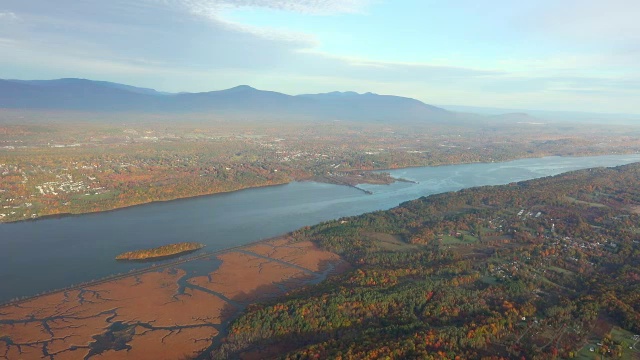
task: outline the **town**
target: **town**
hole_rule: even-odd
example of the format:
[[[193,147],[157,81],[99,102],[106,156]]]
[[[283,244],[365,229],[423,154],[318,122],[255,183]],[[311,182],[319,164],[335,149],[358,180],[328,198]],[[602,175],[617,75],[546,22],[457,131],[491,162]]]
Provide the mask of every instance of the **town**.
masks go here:
[[[526,124],[507,124],[487,130],[479,137],[476,129],[450,126],[427,126],[410,129],[386,124],[351,122],[303,122],[278,125],[271,123],[234,123],[221,121],[210,123],[186,119],[181,125],[155,120],[145,120],[138,124],[83,123],[79,116],[74,124],[38,123],[17,125],[16,114],[6,111],[0,121],[0,222],[16,221],[57,214],[95,212],[155,201],[160,201],[305,180],[323,181],[354,186],[359,182],[388,183],[393,180],[363,176],[363,171],[477,162],[497,162],[529,157],[616,154],[640,151],[640,131],[634,127],[622,129],[541,126]]]

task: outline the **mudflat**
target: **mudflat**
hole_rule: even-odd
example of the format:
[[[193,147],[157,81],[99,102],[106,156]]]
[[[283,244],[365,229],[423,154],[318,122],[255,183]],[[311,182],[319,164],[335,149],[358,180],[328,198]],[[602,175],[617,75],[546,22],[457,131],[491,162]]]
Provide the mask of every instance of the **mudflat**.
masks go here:
[[[57,292],[0,307],[0,358],[15,359],[157,359],[174,359],[196,356],[214,347],[225,334],[228,323],[250,303],[281,294],[291,289],[308,283],[321,281],[330,273],[343,270],[346,263],[337,255],[320,249],[310,242],[297,242],[293,239],[284,237],[214,254],[164,269],[155,269],[114,280]],[[201,271],[192,271],[195,266]]]

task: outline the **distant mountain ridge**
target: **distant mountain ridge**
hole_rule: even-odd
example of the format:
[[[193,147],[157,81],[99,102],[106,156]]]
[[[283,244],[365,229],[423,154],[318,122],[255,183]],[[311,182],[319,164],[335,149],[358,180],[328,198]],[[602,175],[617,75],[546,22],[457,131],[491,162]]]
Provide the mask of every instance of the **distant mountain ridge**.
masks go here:
[[[620,113],[597,113],[574,111],[546,110],[525,109],[511,108],[507,107],[503,108],[498,108],[471,106],[452,105],[441,105],[438,106],[452,112],[479,114],[492,120],[505,120],[510,113],[516,117],[520,114],[533,117],[537,121],[558,123],[556,122],[574,122],[598,124],[613,124],[622,125],[637,124],[640,120],[640,114]]]
[[[75,87],[96,85],[129,91],[135,93],[153,95],[167,95],[172,94],[167,92],[159,92],[154,89],[138,87],[105,81],[97,81],[74,78],[61,78],[63,79],[49,80],[7,80],[9,81],[46,87],[76,86]]]
[[[0,108],[70,110],[110,112],[130,112],[207,113],[258,116],[262,118],[290,118],[299,116],[318,119],[408,122],[445,122],[454,118],[451,112],[411,98],[370,93],[360,94],[353,92],[333,92],[321,94],[307,94],[294,96],[272,91],[259,90],[247,85],[242,85],[224,90],[195,93],[165,93],[150,89],[103,81],[69,78],[54,80],[0,80]]]

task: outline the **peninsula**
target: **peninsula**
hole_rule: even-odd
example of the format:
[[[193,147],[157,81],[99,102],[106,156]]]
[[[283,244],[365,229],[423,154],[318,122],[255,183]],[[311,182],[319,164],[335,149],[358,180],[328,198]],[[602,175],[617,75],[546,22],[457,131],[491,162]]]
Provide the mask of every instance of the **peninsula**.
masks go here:
[[[205,245],[199,243],[189,242],[183,242],[181,243],[171,244],[149,249],[145,249],[127,252],[121,254],[116,256],[116,260],[131,260],[136,261],[163,258],[170,256],[174,256],[195,251],[204,247]]]

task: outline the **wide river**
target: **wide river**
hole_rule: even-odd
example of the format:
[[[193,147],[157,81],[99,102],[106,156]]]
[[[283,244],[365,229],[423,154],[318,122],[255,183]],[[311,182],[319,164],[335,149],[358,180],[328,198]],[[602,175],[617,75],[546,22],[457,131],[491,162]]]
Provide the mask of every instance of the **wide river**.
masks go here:
[[[502,163],[485,163],[404,169],[391,171],[392,176],[413,180],[418,183],[397,182],[391,185],[360,185],[365,189],[372,191],[372,196],[350,187],[311,182],[296,182],[285,185],[244,190],[235,192],[140,206],[109,212],[7,224],[0,224],[0,303],[15,297],[34,295],[43,291],[60,288],[137,268],[148,267],[149,263],[121,263],[114,260],[116,254],[136,249],[154,247],[175,242],[192,241],[207,244],[206,251],[220,250],[261,240],[324,221],[393,207],[402,202],[427,195],[483,185],[495,185],[559,174],[568,171],[593,167],[621,165],[640,161],[640,154],[589,157],[551,157],[519,160]]]

